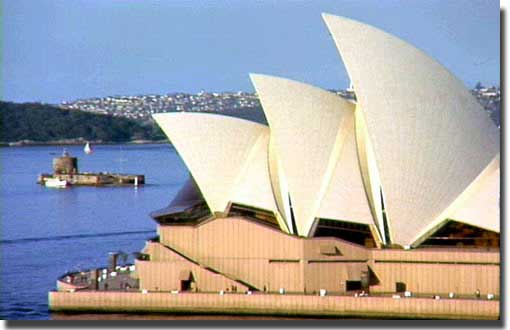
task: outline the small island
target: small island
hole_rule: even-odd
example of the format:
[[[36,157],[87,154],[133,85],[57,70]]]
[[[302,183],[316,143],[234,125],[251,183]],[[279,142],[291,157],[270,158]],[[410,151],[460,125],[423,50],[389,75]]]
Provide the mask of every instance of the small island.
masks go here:
[[[144,175],[134,174],[121,174],[105,172],[95,173],[86,172],[80,173],[78,170],[78,161],[77,157],[72,157],[68,152],[64,150],[63,155],[53,159],[53,174],[44,173],[38,176],[37,183],[42,184],[48,187],[63,188],[73,185],[83,185],[92,186],[115,185],[120,186],[129,185],[137,186],[145,183],[145,179]]]

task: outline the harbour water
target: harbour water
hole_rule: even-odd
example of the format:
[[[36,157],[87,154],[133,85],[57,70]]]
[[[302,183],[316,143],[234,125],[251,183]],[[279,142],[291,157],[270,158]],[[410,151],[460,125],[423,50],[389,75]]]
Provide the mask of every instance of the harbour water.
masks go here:
[[[0,149],[0,214],[1,218],[0,255],[0,318],[11,320],[46,319],[55,318],[49,314],[47,304],[47,292],[55,288],[56,278],[68,271],[106,266],[108,252],[120,250],[129,253],[142,250],[146,239],[155,236],[156,224],[149,216],[150,211],[166,206],[188,176],[187,169],[173,148],[167,144],[150,144],[146,145],[93,145],[94,152],[90,155],[84,154],[82,146],[65,146],[71,155],[79,157],[79,171],[97,172],[104,171],[123,173],[143,173],[146,177],[146,185],[135,187],[75,187],[64,189],[50,189],[36,183],[38,173],[51,172],[52,159],[61,155],[64,149],[60,146],[17,147]]]

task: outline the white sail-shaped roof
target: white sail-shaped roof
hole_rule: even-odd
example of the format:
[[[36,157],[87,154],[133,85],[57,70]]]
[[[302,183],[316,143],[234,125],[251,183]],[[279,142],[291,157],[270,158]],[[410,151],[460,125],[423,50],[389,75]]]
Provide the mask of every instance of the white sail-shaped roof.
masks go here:
[[[271,186],[269,174],[268,150],[269,142],[269,130],[267,127],[261,133],[252,148],[238,175],[238,177],[234,185],[233,190],[229,197],[232,202],[255,207],[275,212],[276,213],[277,209]]]
[[[355,130],[358,155],[361,172],[366,194],[371,208],[372,214],[376,223],[382,244],[387,244],[389,235],[387,231],[387,227],[384,222],[382,203],[382,192],[379,173],[373,152],[373,147],[370,142],[366,128],[365,120],[363,117],[363,113],[359,108],[358,104],[355,114]]]
[[[287,181],[282,166],[279,156],[275,149],[274,138],[273,140],[270,135],[268,155],[269,169],[269,173],[273,192],[277,206],[281,219],[278,220],[285,223],[286,231],[289,233],[297,235],[297,229],[292,217],[290,206],[290,201]]]
[[[492,231],[500,232],[500,163],[499,154],[495,158],[480,175],[459,198],[454,204],[458,204],[454,211],[448,218]]]
[[[319,208],[335,169],[348,127],[353,123],[354,105],[338,96],[330,92],[305,84],[286,79],[252,73],[251,78],[257,92],[270,127],[271,137],[280,161],[286,180],[296,224],[299,235],[307,236],[317,215]]]
[[[332,35],[352,82],[360,108],[363,112],[370,140],[372,144],[384,194],[384,203],[393,242],[402,245],[412,244],[417,235],[440,216],[470,184],[499,152],[499,133],[489,117],[462,83],[439,64],[421,51],[403,41],[376,28],[347,19],[324,14],[324,19]]]
[[[342,146],[337,158],[334,171],[328,183],[328,187],[324,196],[317,214],[319,218],[333,219],[372,225],[374,222],[363,181],[358,156],[355,129],[355,116],[354,109],[347,115],[344,127],[342,127],[342,134],[341,138]]]
[[[229,202],[249,203],[249,205],[273,211],[275,207],[271,191],[267,168],[267,148],[268,130],[267,126],[241,119],[213,114],[187,113],[167,113],[152,115],[177,150],[193,176],[212,212],[225,212]]]
[[[452,220],[499,233],[500,229],[500,155],[498,154],[491,162],[469,186],[443,213],[436,221],[431,223],[423,232],[418,235],[416,241],[420,243],[426,240],[432,234],[438,230],[450,220]]]

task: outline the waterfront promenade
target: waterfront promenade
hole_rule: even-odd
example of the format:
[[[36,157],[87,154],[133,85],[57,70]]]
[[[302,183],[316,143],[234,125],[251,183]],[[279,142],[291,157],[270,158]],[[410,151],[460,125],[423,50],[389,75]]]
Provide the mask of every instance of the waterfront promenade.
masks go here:
[[[500,302],[493,300],[457,299],[405,298],[397,299],[386,297],[321,296],[299,295],[259,294],[248,295],[244,294],[229,294],[221,295],[217,293],[182,293],[174,294],[166,292],[119,292],[80,291],[76,292],[49,292],[49,306],[51,311],[66,312],[97,312],[166,313],[208,314],[259,315],[349,317],[363,318],[430,319],[478,319],[495,320],[499,319]]]

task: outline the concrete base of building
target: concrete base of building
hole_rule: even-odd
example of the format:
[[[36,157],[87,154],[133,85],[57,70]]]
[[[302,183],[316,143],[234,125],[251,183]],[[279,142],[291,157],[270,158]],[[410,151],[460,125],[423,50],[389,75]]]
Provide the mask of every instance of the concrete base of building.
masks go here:
[[[500,301],[456,299],[406,298],[397,299],[390,297],[315,296],[307,295],[283,295],[255,293],[251,295],[242,294],[195,293],[143,292],[103,292],[95,291],[57,292],[51,291],[49,295],[49,309],[54,312],[137,313],[164,313],[252,315],[306,316],[325,317],[383,319],[471,319],[498,320],[500,316]]]

